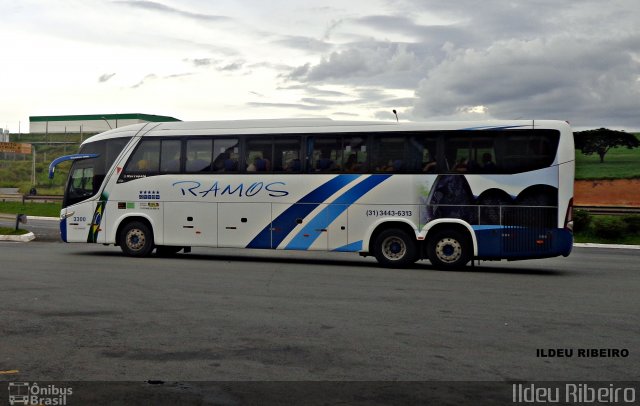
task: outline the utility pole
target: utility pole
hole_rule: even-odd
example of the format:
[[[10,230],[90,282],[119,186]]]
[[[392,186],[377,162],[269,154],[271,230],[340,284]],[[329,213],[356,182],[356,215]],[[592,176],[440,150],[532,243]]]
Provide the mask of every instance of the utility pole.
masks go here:
[[[32,159],[33,157],[32,166],[32,187],[35,186],[36,180],[36,146],[34,143],[33,148]]]

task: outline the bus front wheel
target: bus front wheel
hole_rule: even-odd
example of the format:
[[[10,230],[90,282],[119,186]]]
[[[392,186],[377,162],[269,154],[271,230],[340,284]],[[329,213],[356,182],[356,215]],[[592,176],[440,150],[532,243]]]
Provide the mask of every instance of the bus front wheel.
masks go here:
[[[465,233],[455,230],[445,230],[437,231],[435,235],[428,238],[427,253],[430,261],[436,268],[453,269],[463,267],[472,259],[472,247],[468,237]]]
[[[126,255],[136,257],[143,257],[149,255],[154,248],[152,231],[150,229],[144,222],[134,221],[127,224],[122,228],[120,236],[120,245],[122,250]]]
[[[398,229],[388,229],[381,232],[376,238],[374,244],[374,253],[377,260],[382,266],[393,268],[403,268],[412,264],[417,260],[417,251],[415,242],[405,231]]]

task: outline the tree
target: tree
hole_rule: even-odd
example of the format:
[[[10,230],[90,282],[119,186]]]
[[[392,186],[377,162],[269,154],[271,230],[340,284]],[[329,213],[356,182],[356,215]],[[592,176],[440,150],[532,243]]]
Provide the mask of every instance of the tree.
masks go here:
[[[604,163],[604,158],[607,152],[612,148],[616,148],[620,146],[626,147],[630,149],[639,147],[640,143],[634,134],[621,131],[599,128],[600,129],[583,131],[574,133],[576,148],[581,149],[582,153],[586,155],[598,154],[600,158],[600,163]]]

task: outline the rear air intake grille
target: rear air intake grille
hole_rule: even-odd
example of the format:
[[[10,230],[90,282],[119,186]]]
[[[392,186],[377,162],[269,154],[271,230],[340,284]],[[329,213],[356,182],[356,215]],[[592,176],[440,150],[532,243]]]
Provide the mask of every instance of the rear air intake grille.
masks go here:
[[[502,208],[503,234],[503,249],[505,253],[543,253],[552,250],[552,235],[551,230],[557,228],[557,207],[517,207],[511,206]]]

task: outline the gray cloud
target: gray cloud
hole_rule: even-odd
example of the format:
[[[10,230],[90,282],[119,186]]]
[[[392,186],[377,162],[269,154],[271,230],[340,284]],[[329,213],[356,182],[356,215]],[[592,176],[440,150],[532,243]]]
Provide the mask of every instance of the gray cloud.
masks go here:
[[[371,41],[373,42],[349,44],[343,51],[335,51],[325,57],[316,65],[307,64],[295,67],[285,79],[315,83],[344,83],[355,85],[379,84],[387,87],[406,88],[415,88],[424,70],[423,61],[418,58],[413,46],[409,44]]]
[[[198,67],[209,66],[216,62],[216,61],[210,58],[197,58],[193,59],[188,59],[186,60],[190,62],[196,67]]]
[[[392,4],[396,14],[366,16],[344,20],[330,30],[332,35],[345,32],[355,33],[360,26],[382,34],[366,41],[344,43],[318,61],[299,65],[281,78],[305,86],[340,84],[355,89],[367,89],[355,103],[405,109],[405,118],[419,119],[496,118],[544,118],[568,120],[578,126],[622,126],[640,128],[640,29],[635,18],[640,14],[640,3],[617,1],[606,7],[594,0],[557,2],[550,0],[509,3],[499,0],[486,0],[480,8],[475,0],[464,0],[453,2],[400,0]],[[391,99],[376,89],[402,88],[415,90],[415,98]],[[398,34],[407,40],[403,43],[380,39],[381,37],[398,38]],[[375,115],[380,118],[388,117],[389,112],[381,111]],[[417,21],[441,21],[428,24]]]
[[[137,83],[130,87],[133,89],[138,88],[144,85],[146,81],[152,80],[157,78],[157,75],[153,74],[148,74],[141,80]]]
[[[246,104],[251,107],[256,107],[263,108],[267,107],[282,108],[290,109],[315,110],[324,110],[326,106],[310,105],[301,104],[293,103],[279,103],[257,102],[250,102]]]
[[[303,50],[311,52],[324,52],[332,47],[329,43],[309,37],[297,36],[288,36],[283,38],[273,41],[275,44],[291,48]]]
[[[637,113],[640,109],[640,64],[631,51],[623,52],[620,41],[585,42],[562,36],[547,40],[539,39],[530,41],[514,40],[497,42],[489,49],[455,51],[437,67],[431,70],[415,92],[418,98],[413,114],[418,118],[455,115],[466,109],[484,105],[491,117],[507,119],[520,118],[547,118],[567,120],[585,125],[603,125],[616,122],[620,125],[637,125]],[[640,34],[634,42],[640,45]]]
[[[224,21],[229,20],[231,18],[224,16],[196,13],[186,11],[174,8],[157,2],[141,0],[117,0],[119,1],[114,1],[114,3],[146,10],[160,12],[168,14],[177,15],[188,18],[209,22]]]
[[[117,74],[115,73],[105,73],[98,78],[98,82],[101,83],[107,82],[109,80],[114,76]]]

